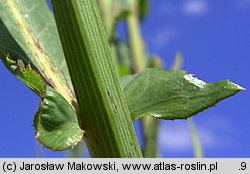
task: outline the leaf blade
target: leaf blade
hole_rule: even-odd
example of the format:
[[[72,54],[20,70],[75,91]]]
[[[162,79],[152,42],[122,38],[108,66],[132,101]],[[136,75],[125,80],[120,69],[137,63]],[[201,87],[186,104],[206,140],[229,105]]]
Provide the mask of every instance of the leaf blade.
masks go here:
[[[5,58],[8,53],[14,60],[21,59],[26,63],[31,62],[33,68],[39,71],[39,74],[62,95],[66,98],[69,103],[74,99],[74,94],[73,89],[64,57],[54,19],[52,14],[48,8],[45,0],[38,1],[26,0],[2,0],[0,3],[0,15],[1,19],[0,24],[0,54],[1,58]]]
[[[191,76],[183,71],[166,71],[154,69],[149,69],[133,76],[130,76],[122,80],[122,85],[124,89],[124,92],[128,105],[133,121],[138,119],[145,115],[151,115],[157,118],[169,120],[180,119],[185,119],[198,113],[226,98],[231,96],[244,89],[238,85],[226,80],[208,84]]]

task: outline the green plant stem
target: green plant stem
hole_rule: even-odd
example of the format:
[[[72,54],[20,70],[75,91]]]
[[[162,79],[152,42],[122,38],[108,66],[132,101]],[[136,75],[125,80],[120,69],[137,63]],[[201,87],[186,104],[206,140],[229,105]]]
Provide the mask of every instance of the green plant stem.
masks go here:
[[[129,41],[130,48],[131,50],[134,73],[137,73],[143,71],[146,67],[145,51],[140,31],[138,16],[137,5],[137,1],[134,1],[131,6],[131,13],[127,19],[127,26]],[[157,142],[159,121],[151,117],[143,117],[142,120],[142,129],[144,137],[144,144],[143,153],[144,157],[158,157]]]
[[[155,119],[150,116],[149,117],[148,119],[144,119],[144,122],[147,121],[147,128],[153,128],[151,129],[144,129],[144,137],[145,135],[143,154],[145,158],[150,158],[154,157],[155,158],[159,156],[158,148],[158,140],[157,142],[158,137],[157,137],[158,135],[159,119]]]
[[[106,33],[109,39],[111,38],[113,30],[113,17],[112,19],[113,15],[112,8],[111,9],[112,5],[112,2],[113,4],[112,0],[97,0],[97,3],[100,11],[104,26]]]
[[[110,50],[98,9],[96,0],[72,0],[68,1],[62,0],[51,0],[55,17],[66,60],[76,95],[80,113],[80,120],[85,131],[84,140],[92,157],[142,157],[141,151],[135,134],[132,121],[125,100],[114,65],[112,61]]]
[[[194,156],[196,158],[201,158],[205,157],[203,156],[203,152],[199,137],[198,138],[198,134],[194,123],[192,120],[193,119],[188,119],[187,121],[191,136],[193,146]]]
[[[144,56],[145,54],[144,49],[143,42],[141,38],[141,34],[139,29],[139,25],[137,13],[137,1],[134,1],[131,6],[131,14],[128,16],[127,21],[127,28],[128,32],[129,42],[130,47],[132,56],[132,60],[134,67],[133,66],[134,70],[135,73],[140,72],[146,67],[146,60]]]

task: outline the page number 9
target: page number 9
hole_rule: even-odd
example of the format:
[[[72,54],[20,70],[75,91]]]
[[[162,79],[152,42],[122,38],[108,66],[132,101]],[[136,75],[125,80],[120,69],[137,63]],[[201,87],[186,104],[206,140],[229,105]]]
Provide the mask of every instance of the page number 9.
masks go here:
[[[241,162],[241,169],[239,170],[246,170],[246,162]]]

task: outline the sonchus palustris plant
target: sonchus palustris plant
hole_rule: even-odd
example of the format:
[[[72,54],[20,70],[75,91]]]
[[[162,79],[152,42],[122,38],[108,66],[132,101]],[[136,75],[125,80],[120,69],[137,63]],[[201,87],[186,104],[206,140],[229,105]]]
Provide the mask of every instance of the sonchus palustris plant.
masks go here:
[[[40,97],[41,101],[34,118],[35,138],[46,147],[55,151],[60,151],[75,147],[80,141],[84,140],[90,153],[91,157],[143,157],[133,126],[133,122],[146,116],[164,120],[186,119],[214,105],[220,101],[235,94],[244,89],[238,85],[227,80],[208,84],[181,70],[164,71],[159,68],[160,63],[157,58],[146,54],[138,33],[138,21],[142,20],[147,10],[147,0],[108,0],[104,1],[100,0],[51,0],[52,12],[48,7],[45,0],[36,1],[28,0],[0,0],[0,54],[2,62],[12,73]],[[121,18],[127,20],[128,24],[129,42],[120,40],[115,33],[115,26]],[[158,131],[149,129],[144,131]]]

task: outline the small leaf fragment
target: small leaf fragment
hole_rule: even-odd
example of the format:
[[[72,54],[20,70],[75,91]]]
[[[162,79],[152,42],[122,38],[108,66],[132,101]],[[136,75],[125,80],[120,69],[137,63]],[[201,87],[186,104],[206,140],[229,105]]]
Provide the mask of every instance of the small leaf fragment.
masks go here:
[[[35,116],[34,124],[36,131],[36,139],[46,147],[55,151],[60,151],[72,148],[79,142],[81,141],[83,134],[83,130],[79,126],[76,114],[66,100],[58,93],[54,89],[47,85],[46,91],[43,97],[38,111]]]
[[[128,46],[126,42],[120,39],[117,39],[117,38],[113,41],[112,46],[114,50],[115,51],[113,51],[117,67],[118,73],[121,76],[123,76],[131,74],[132,69],[131,68],[131,60],[129,59],[130,55],[130,51]]]
[[[3,58],[2,60],[7,68],[20,80],[25,84],[34,92],[39,96],[41,97],[44,91],[46,84],[40,75],[37,73],[32,69],[30,64],[29,63],[26,67],[24,64],[22,60],[18,59],[16,61],[7,56],[4,60]]]
[[[111,10],[112,8],[112,14],[113,20],[120,20],[126,18],[130,13],[130,7],[133,2],[134,1],[128,0],[117,0],[110,3],[111,8],[110,6]]]
[[[142,22],[143,21],[148,12],[148,6],[149,8],[148,0],[140,0],[138,1],[139,13],[139,18]]]
[[[149,69],[132,76],[128,76],[122,79],[121,82],[127,102],[133,121],[134,121],[146,115],[150,115],[156,118],[168,120],[181,119],[186,119],[214,105],[220,101],[231,96],[244,89],[238,85],[227,80],[217,82],[208,84],[196,78],[189,74],[187,74],[183,71],[176,70],[172,71],[166,71],[155,69]]]

